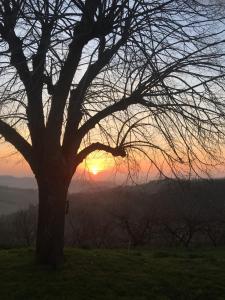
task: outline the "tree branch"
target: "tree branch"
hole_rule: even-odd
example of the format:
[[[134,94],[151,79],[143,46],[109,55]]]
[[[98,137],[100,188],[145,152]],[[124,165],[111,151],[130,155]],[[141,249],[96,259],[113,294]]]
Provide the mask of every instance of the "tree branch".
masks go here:
[[[121,100],[107,107],[101,111],[100,111],[93,116],[89,119],[82,125],[78,131],[78,135],[80,139],[81,139],[86,135],[88,131],[92,129],[103,119],[110,115],[111,115],[116,112],[126,110],[130,105],[138,103],[140,97],[141,97],[138,92],[133,92],[133,93],[130,97],[121,99]]]
[[[77,87],[72,93],[71,91],[71,96],[69,102],[68,113],[67,124],[65,130],[63,144],[63,148],[65,152],[69,152],[73,153],[74,151],[73,147],[74,143],[75,135],[77,128],[82,117],[82,115],[80,112],[84,97],[87,89],[90,85],[94,78],[98,75],[102,68],[103,68],[109,63],[113,56],[118,50],[126,41],[126,37],[124,35],[115,45],[101,53],[97,61],[91,65],[89,67],[82,78]]]
[[[30,144],[13,128],[9,125],[1,120],[0,121],[0,135],[2,135],[5,139],[5,140],[13,145],[23,156],[30,165],[32,167],[34,166],[32,152],[32,148]]]
[[[47,124],[47,128],[48,136],[51,140],[51,145],[56,145],[60,143],[60,139],[62,127],[64,111],[65,106],[66,102],[75,73],[79,64],[82,53],[83,47],[87,44],[89,40],[93,38],[95,35],[93,28],[94,24],[94,15],[96,11],[98,5],[98,1],[87,0],[84,7],[83,14],[81,21],[75,25],[73,36],[74,35],[73,39],[69,46],[69,51],[67,57],[61,70],[57,84],[55,85],[52,103]]]
[[[75,162],[76,166],[80,164],[89,154],[95,151],[104,151],[110,153],[114,156],[116,157],[117,156],[126,157],[126,153],[124,148],[122,146],[114,147],[97,142],[88,146],[79,152],[76,157],[76,161]]]
[[[15,67],[22,82],[25,88],[27,96],[28,102],[27,112],[28,120],[28,125],[30,132],[32,143],[38,145],[40,142],[40,138],[42,135],[42,130],[44,127],[44,117],[42,103],[42,86],[36,85],[36,81],[33,80],[32,72],[30,72],[27,61],[26,57],[23,50],[23,42],[17,35],[15,31],[16,22],[18,21],[19,17],[18,15],[21,8],[18,7],[18,3],[14,2],[11,8],[9,1],[4,1],[3,5],[4,9],[0,5],[0,11],[3,16],[3,22],[0,26],[0,33],[3,39],[7,42],[9,47],[9,51],[11,55],[11,65]]]

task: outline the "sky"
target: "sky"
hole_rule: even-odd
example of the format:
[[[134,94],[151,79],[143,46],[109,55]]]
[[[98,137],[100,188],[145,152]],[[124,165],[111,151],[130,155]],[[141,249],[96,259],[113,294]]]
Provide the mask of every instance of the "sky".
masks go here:
[[[116,180],[115,177],[122,178],[120,177],[125,177],[125,167],[119,168],[113,157],[111,155],[98,152],[91,155],[80,165],[77,172],[79,176],[83,177],[83,176],[88,178],[86,179],[103,181],[108,180]],[[29,166],[23,158],[10,144],[6,143],[0,143],[0,175],[8,175],[22,177],[28,177],[33,176],[32,172]],[[120,163],[123,161],[121,159]]]
[[[156,172],[152,170],[150,176],[146,177],[147,172],[149,169],[149,162],[145,161],[141,162],[138,173],[131,165],[130,173],[128,172],[127,159],[125,158],[114,158],[111,154],[107,154],[104,152],[95,152],[88,156],[88,157],[79,167],[74,178],[83,179],[90,181],[109,182],[117,184],[129,183],[133,182],[140,183],[149,181],[149,180],[158,178]],[[20,177],[32,177],[34,176],[29,166],[23,158],[10,144],[6,143],[0,143],[0,176],[5,175]]]
[[[102,154],[95,154],[91,157],[88,158],[86,162],[81,165],[78,172],[82,175],[83,173],[91,178],[95,178],[97,180],[109,180],[114,179],[116,176],[120,178],[122,177],[125,178],[127,173],[126,163],[119,165],[115,165],[114,159],[109,155],[107,156]],[[0,144],[0,175],[4,175],[23,176],[32,176],[32,173],[28,165],[20,155],[10,146],[6,144]],[[143,161],[141,164],[141,172],[143,173],[148,170],[149,162]],[[223,168],[219,171],[214,171],[214,176],[221,176],[223,173]],[[81,68],[81,74],[77,75],[78,82],[82,75],[85,70]],[[151,178],[155,178],[155,173],[153,170]],[[94,48],[94,45],[89,43],[89,47]]]
[[[80,165],[76,173],[77,178],[84,178],[91,181],[108,181],[116,183],[128,182],[128,175],[127,160],[120,158],[115,160],[110,154],[106,154],[103,152],[94,152]],[[23,158],[10,144],[6,143],[0,143],[0,175],[9,175],[19,177],[30,177],[34,176],[29,166]],[[132,179],[137,182],[145,182],[159,178],[159,176],[155,170],[151,168],[147,177],[146,175],[150,165],[148,161],[141,161],[140,163],[138,177],[133,174]],[[225,166],[221,165],[216,168],[212,168],[210,175],[213,177],[225,177]]]

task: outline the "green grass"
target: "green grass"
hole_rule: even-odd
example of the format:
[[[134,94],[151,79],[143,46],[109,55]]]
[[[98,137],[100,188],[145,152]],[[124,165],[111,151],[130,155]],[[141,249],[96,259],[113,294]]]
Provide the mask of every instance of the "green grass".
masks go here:
[[[139,251],[111,250],[89,250],[67,249],[65,253],[65,264],[60,270],[53,270],[35,265],[33,261],[34,251],[30,249],[14,249],[10,250],[0,250],[0,300],[14,299],[19,300],[44,299],[103,300],[131,299],[142,300],[164,300],[169,299],[173,300],[194,299],[210,300],[225,299],[225,249],[185,251],[184,250],[154,251],[143,250]]]

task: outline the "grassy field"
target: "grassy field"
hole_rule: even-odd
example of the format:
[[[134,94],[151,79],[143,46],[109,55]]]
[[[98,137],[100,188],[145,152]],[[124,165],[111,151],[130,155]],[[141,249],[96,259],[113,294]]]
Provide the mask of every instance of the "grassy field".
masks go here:
[[[14,249],[12,250],[0,250],[0,300],[16,299],[17,300],[44,299],[105,300],[127,299],[145,300],[143,299],[161,300],[172,299],[170,300],[196,299],[209,300],[225,299],[225,249],[209,250],[199,251],[201,250],[189,251],[180,250],[158,251],[136,251],[102,250],[90,250],[66,249],[65,265],[57,271],[35,265],[33,261],[33,250],[29,249]]]

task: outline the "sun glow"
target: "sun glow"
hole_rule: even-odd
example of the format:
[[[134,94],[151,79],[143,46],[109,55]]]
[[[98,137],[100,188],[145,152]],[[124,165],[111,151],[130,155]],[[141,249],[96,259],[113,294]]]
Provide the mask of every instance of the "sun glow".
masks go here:
[[[94,174],[92,175],[97,175],[99,172],[98,167],[94,165],[93,165],[89,171],[90,171],[90,173]]]
[[[93,158],[95,157],[88,159],[86,163],[85,169],[90,173],[88,174],[94,175],[98,175],[98,174],[103,172],[107,170],[108,168],[108,167],[104,160],[99,158]]]
[[[104,174],[114,167],[114,162],[113,158],[106,154],[101,152],[94,152],[94,153],[88,156],[87,158],[82,164],[81,168],[85,170],[91,175],[98,176],[96,175]]]

